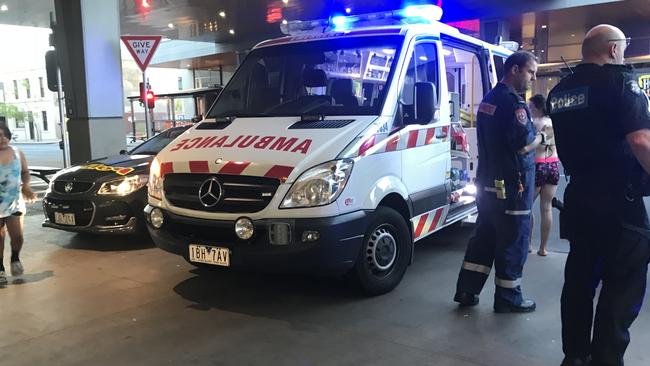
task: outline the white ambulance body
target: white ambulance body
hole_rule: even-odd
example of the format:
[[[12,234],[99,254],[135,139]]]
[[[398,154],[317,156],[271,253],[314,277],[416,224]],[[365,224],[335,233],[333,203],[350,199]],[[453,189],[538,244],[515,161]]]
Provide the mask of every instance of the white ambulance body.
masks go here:
[[[302,32],[259,44],[249,53],[204,120],[163,149],[152,164],[149,186],[149,205],[145,209],[149,230],[158,247],[180,255],[198,266],[215,266],[270,272],[352,275],[367,293],[380,294],[395,288],[413,258],[413,244],[443,228],[476,213],[472,180],[476,147],[468,150],[465,129],[471,132],[480,100],[497,83],[497,70],[510,51],[464,35],[452,28],[428,17],[441,9],[426,5],[415,9],[334,20],[334,29],[322,27],[320,21],[288,24]]]

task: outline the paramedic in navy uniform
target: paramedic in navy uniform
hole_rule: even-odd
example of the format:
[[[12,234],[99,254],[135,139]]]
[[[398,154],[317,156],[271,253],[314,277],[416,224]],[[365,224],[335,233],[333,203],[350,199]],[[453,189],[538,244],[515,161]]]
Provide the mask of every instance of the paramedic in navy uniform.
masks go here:
[[[589,30],[582,44],[583,62],[551,91],[548,100],[560,160],[570,175],[570,182],[566,188],[564,209],[560,215],[560,236],[570,241],[570,249],[565,268],[565,281],[561,299],[562,334],[565,357],[562,365],[623,365],[623,356],[629,341],[628,329],[639,313],[646,286],[647,265],[650,254],[648,235],[650,228],[642,196],[649,192],[639,183],[650,170],[650,115],[647,98],[640,89],[631,69],[624,65],[624,53],[629,40],[620,29],[609,25],[599,25]],[[594,319],[593,300],[597,286],[602,280],[602,286]]]
[[[519,51],[509,56],[504,65],[504,78],[485,97],[479,107],[477,120],[478,162],[476,182],[478,190],[477,206],[479,214],[476,232],[469,242],[459,276],[454,300],[462,306],[472,306],[478,304],[481,291],[494,263],[496,287],[494,305],[494,312],[529,312],[535,310],[536,302],[523,298],[520,286],[523,268],[528,252],[535,177],[534,154],[535,148],[546,139],[543,131],[536,134],[527,104],[519,95],[526,92],[536,78],[537,64],[535,56],[528,51]]]

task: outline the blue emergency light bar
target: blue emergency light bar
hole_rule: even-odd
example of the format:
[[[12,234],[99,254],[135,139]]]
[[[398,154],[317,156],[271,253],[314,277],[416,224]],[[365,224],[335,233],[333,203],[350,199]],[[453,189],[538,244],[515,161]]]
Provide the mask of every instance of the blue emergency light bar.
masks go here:
[[[345,16],[347,15],[337,14],[332,16],[328,19],[323,19],[308,21],[292,21],[281,24],[281,31],[285,34],[289,35],[293,34],[313,31],[317,29],[323,31],[333,30],[338,31],[342,31],[347,30],[356,26],[371,26],[405,24],[431,24],[440,20],[443,14],[443,10],[439,7],[431,4],[425,5],[416,5],[408,6],[402,9],[385,12],[380,12]]]

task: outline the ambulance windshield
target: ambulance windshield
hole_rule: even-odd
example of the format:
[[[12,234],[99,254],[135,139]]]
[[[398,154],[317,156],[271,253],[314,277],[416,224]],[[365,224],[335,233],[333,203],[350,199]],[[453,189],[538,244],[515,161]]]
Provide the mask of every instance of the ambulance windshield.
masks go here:
[[[306,114],[335,115],[378,115],[383,104],[386,89],[394,72],[395,60],[398,56],[403,37],[382,35],[350,38],[333,38],[264,47],[252,51],[238,69],[232,80],[222,92],[207,117],[299,116]]]

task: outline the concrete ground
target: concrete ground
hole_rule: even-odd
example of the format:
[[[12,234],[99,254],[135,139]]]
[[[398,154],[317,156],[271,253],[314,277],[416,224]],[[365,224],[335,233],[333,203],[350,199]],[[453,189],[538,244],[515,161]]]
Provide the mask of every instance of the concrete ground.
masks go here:
[[[78,235],[39,227],[43,216],[34,204],[26,217],[26,244],[22,257],[27,273],[0,289],[0,363],[4,366],[29,365],[389,365],[488,366],[559,365],[562,357],[560,335],[559,302],[567,245],[553,234],[552,252],[545,258],[532,254],[526,266],[523,287],[526,295],[538,301],[538,311],[528,314],[494,314],[492,310],[493,279],[489,280],[478,307],[460,310],[451,299],[470,228],[458,227],[447,229],[417,245],[415,261],[396,290],[382,297],[362,298],[343,280],[224,272],[202,276],[181,258],[156,249],[147,239]],[[646,306],[632,328],[632,340],[626,356],[627,366],[650,365],[650,307]]]

